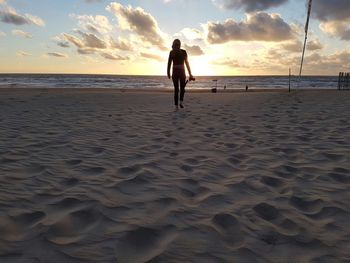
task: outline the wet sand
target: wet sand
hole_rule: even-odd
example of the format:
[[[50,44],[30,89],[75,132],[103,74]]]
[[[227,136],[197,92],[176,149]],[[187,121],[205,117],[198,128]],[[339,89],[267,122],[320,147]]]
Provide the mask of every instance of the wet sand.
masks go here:
[[[284,91],[236,93],[186,93],[185,110],[173,112],[172,95],[166,92],[126,92],[106,90],[1,89],[0,94],[0,262],[116,262],[120,263],[161,262],[350,262],[350,92],[326,91],[303,91],[288,93]]]

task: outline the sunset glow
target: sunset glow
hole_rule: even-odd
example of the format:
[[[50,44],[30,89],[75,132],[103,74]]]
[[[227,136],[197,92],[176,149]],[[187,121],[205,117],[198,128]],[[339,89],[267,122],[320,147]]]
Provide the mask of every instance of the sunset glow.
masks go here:
[[[225,0],[186,1],[180,0],[136,0],[115,2],[103,0],[38,0],[34,1],[22,0],[0,0],[0,73],[63,73],[165,75],[167,59],[173,39],[178,38],[183,42],[182,48],[187,50],[194,75],[275,75],[286,74],[290,67],[295,74],[299,68],[306,15],[306,0],[257,1]],[[310,24],[309,40],[305,60],[305,74],[322,75],[334,75],[350,66],[349,40],[350,2],[346,0],[338,1],[339,5],[331,5],[332,1],[319,0],[314,2]]]

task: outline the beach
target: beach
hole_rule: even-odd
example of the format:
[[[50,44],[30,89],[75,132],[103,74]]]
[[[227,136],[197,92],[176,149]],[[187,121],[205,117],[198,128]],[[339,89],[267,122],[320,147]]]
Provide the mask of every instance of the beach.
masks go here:
[[[116,262],[120,263],[199,262],[350,262],[350,91],[314,90],[289,92],[282,90],[251,92],[187,92],[185,99],[185,109],[174,112],[172,93],[102,89],[10,89],[0,89],[0,262]]]

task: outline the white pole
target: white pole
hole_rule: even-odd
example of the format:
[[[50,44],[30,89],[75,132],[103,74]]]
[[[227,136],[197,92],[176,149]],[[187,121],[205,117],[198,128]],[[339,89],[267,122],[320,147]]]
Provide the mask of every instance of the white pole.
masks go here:
[[[303,66],[305,51],[307,42],[308,32],[309,23],[311,11],[312,4],[312,0],[309,0],[308,9],[307,18],[305,28],[305,37],[303,49],[301,61],[301,63],[299,75],[299,79],[301,79],[302,70]]]

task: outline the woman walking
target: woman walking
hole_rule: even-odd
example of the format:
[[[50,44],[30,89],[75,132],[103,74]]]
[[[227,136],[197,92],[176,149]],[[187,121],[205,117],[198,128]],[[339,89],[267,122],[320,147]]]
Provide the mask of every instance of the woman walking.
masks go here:
[[[181,48],[181,43],[179,39],[175,39],[173,42],[172,49],[170,52],[168,61],[167,74],[169,79],[172,77],[174,87],[174,96],[175,110],[178,110],[179,100],[179,90],[180,92],[180,108],[184,108],[183,104],[185,91],[186,82],[185,63],[189,74],[189,80],[195,80],[191,72],[190,66],[188,60],[187,52]],[[173,64],[172,76],[170,74],[171,64]]]

